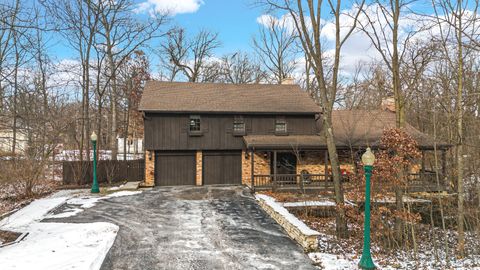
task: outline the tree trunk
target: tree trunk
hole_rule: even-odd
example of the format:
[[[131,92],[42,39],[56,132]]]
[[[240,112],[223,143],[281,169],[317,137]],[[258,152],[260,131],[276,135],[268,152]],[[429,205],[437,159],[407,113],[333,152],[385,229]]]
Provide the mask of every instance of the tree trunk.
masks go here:
[[[464,168],[463,155],[463,102],[462,104],[463,96],[463,62],[462,19],[461,13],[462,1],[458,0],[457,5],[458,10],[457,15],[458,27],[457,32],[458,54],[458,72],[457,76],[458,82],[456,106],[457,130],[457,145],[456,150],[457,172],[458,209],[458,217],[457,221],[458,231],[458,248],[459,255],[463,257],[465,253],[464,218],[464,187],[463,172]]]
[[[325,111],[323,115],[323,122],[327,144],[328,151],[331,165],[334,186],[335,194],[335,200],[337,205],[336,224],[336,232],[339,237],[347,237],[348,232],[345,209],[344,206],[344,197],[342,185],[340,176],[339,163],[338,156],[333,134],[332,125],[331,115],[331,111]]]

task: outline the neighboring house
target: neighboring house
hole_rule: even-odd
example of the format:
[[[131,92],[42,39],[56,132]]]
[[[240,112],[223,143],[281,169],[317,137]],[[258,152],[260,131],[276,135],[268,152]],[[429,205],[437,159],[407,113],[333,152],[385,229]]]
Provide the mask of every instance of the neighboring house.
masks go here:
[[[2,152],[8,154],[12,153],[13,145],[13,131],[10,129],[3,129],[1,130],[0,131],[0,152]],[[23,154],[27,148],[28,144],[28,139],[26,133],[21,129],[17,129],[17,131],[15,135],[15,139],[16,145],[15,143],[16,150],[14,151],[18,154]]]
[[[141,138],[127,138],[126,145],[125,142],[125,138],[122,138],[118,137],[117,140],[117,144],[118,154],[122,154],[125,152],[128,154],[142,154],[143,152],[143,139]]]
[[[146,84],[139,109],[144,113],[145,185],[198,185],[221,184],[243,184],[257,188],[287,187],[300,184],[313,188],[321,188],[332,182],[325,139],[321,132],[320,109],[309,96],[296,85],[232,84],[162,82],[150,81]],[[358,111],[336,111],[333,117],[339,152],[349,157],[353,149],[363,149],[367,146],[376,146],[384,128],[389,126],[391,117],[396,118],[393,112],[376,111],[370,115],[362,114]],[[366,127],[366,119],[374,119],[375,115],[381,116],[388,114],[386,124],[376,120],[371,135]],[[341,171],[346,174],[352,171],[351,159],[341,158]],[[429,147],[432,140],[426,135],[409,126],[409,131],[427,139]],[[359,124],[358,132],[351,133],[355,124]]]

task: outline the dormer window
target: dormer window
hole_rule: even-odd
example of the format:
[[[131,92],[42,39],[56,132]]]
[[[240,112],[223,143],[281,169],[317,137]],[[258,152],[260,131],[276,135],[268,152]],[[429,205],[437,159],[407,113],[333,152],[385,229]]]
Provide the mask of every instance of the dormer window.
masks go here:
[[[191,115],[189,119],[189,131],[190,135],[201,135],[202,130],[201,129],[201,119],[199,115]]]
[[[234,118],[233,129],[233,134],[237,136],[241,136],[245,135],[245,123],[243,117],[239,116],[237,116]]]
[[[281,118],[277,118],[275,121],[275,134],[278,135],[286,135],[287,133],[287,124],[285,119]]]

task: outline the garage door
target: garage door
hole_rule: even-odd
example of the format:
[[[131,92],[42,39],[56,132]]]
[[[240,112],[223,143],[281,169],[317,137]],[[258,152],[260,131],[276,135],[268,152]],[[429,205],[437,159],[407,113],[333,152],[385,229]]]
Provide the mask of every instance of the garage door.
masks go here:
[[[241,152],[217,152],[203,151],[203,185],[220,184],[241,184]]]
[[[155,160],[155,185],[162,186],[185,185],[195,185],[195,152],[157,152]]]

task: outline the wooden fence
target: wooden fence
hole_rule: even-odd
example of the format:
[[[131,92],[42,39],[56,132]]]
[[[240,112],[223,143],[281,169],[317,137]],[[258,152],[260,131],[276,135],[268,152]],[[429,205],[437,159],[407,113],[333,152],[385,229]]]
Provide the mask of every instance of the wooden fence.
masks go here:
[[[97,166],[97,179],[99,183],[109,183],[125,181],[142,181],[144,178],[144,159],[137,160],[99,160]],[[93,161],[64,161],[62,165],[63,171],[63,183],[67,185],[80,185],[91,184],[93,177]]]

